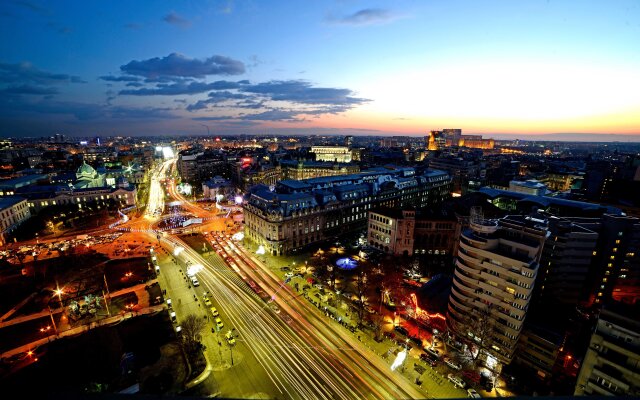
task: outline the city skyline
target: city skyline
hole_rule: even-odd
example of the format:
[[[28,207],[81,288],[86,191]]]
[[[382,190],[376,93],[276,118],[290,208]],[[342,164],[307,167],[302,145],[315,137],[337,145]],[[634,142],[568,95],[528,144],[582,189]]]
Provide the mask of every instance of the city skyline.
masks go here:
[[[637,2],[521,2],[517,4],[460,2],[440,3],[400,2],[337,2],[320,4],[227,2],[153,2],[85,4],[62,2],[10,1],[0,6],[1,32],[6,39],[0,45],[0,136],[43,136],[59,133],[88,136],[99,135],[212,134],[268,133],[398,135],[423,135],[431,129],[454,128],[495,138],[547,139],[560,132],[568,140],[594,140],[601,137],[624,141],[640,140],[640,53],[635,44],[640,28]]]

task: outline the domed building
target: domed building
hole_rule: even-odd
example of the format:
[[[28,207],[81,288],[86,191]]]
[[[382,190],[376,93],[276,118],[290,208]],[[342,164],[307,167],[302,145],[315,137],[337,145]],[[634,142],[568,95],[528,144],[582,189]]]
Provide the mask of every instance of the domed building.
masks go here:
[[[78,169],[76,173],[76,183],[73,185],[75,189],[83,189],[104,187],[107,186],[106,181],[104,174],[100,174],[92,167],[83,161],[83,163]]]

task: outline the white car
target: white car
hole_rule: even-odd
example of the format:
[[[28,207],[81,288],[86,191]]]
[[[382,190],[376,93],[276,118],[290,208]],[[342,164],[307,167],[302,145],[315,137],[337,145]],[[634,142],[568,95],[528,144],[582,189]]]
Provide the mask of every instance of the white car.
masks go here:
[[[462,369],[462,366],[458,363],[457,363],[450,359],[445,359],[445,364],[449,366],[451,368],[458,371]]]
[[[455,387],[462,389],[464,389],[466,385],[466,383],[460,378],[452,374],[448,374],[448,380],[453,383]]]
[[[480,394],[474,389],[468,389],[467,391],[468,395],[468,398],[481,398]]]
[[[199,282],[195,276],[193,277],[191,277],[191,281],[194,287],[196,287],[200,285]]]
[[[294,275],[294,273],[292,272],[288,272],[285,274],[285,278],[292,278]]]

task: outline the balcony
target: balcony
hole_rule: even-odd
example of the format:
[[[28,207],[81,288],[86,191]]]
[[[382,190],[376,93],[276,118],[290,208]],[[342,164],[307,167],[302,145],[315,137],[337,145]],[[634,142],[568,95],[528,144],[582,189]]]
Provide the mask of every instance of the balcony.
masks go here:
[[[464,282],[465,282],[467,286],[472,287],[477,287],[479,283],[479,280],[468,276],[463,273],[461,268],[456,268],[454,274],[460,279]]]

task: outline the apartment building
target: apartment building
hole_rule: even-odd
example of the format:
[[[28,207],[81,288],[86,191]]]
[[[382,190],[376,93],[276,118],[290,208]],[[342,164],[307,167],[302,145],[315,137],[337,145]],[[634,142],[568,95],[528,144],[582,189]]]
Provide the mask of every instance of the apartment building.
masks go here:
[[[452,289],[449,302],[447,323],[450,331],[457,337],[468,342],[469,352],[480,352],[478,359],[484,361],[487,366],[494,367],[497,361],[503,364],[509,364],[513,358],[530,302],[544,243],[548,233],[546,221],[524,216],[510,215],[497,220],[485,220],[476,215],[471,216],[469,227],[460,233]]]
[[[592,336],[577,379],[574,395],[625,396],[640,397],[640,322],[637,317],[639,308],[617,302],[602,309],[598,319],[596,328]]]

